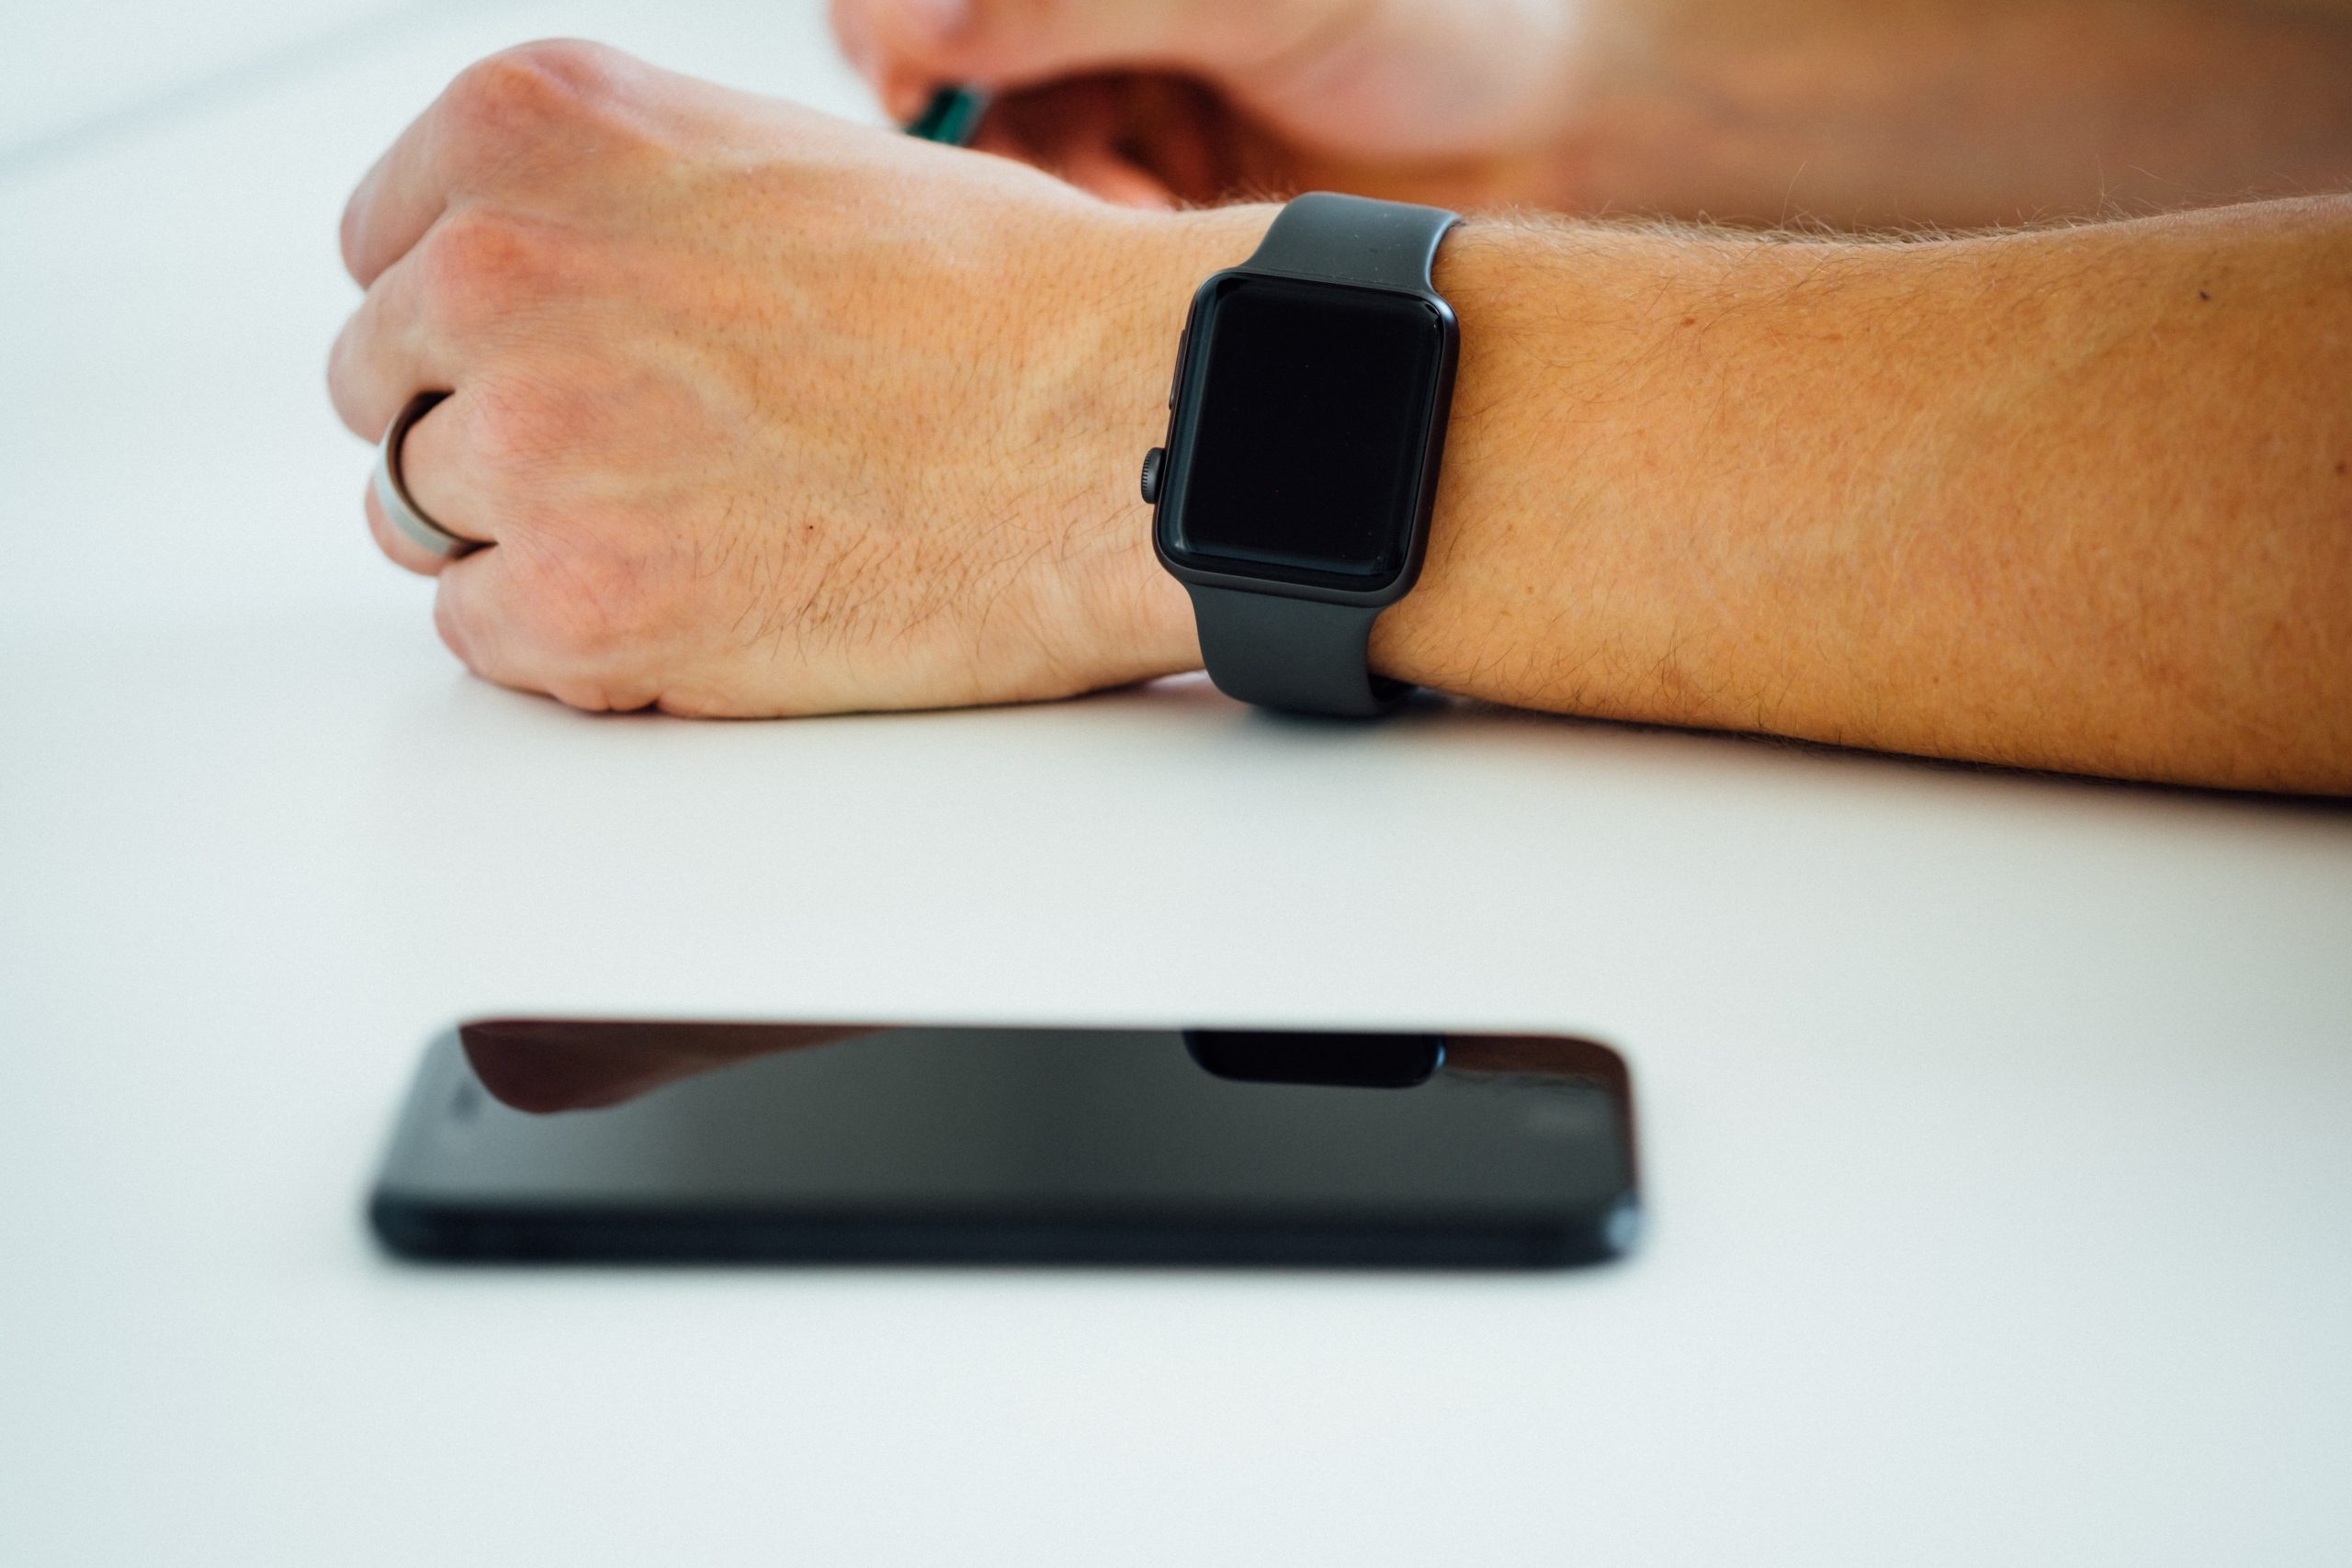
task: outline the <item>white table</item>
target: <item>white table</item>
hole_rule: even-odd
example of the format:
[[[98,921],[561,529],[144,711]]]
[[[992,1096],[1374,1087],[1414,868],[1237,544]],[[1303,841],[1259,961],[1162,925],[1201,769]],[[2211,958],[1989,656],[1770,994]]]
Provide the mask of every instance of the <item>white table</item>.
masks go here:
[[[0,1563],[412,1562],[2336,1563],[2352,1560],[2352,826],[2345,808],[2040,779],[1450,707],[1340,735],[1250,717],[1193,682],[1033,711],[729,726],[585,717],[469,682],[434,641],[424,588],[375,560],[356,511],[367,455],[334,426],[319,370],[345,309],[332,224],[350,179],[453,68],[500,43],[557,30],[607,38],[680,66],[867,113],[807,6],[606,3],[347,13],[365,38],[175,98],[0,174]],[[380,1259],[357,1224],[360,1192],[422,1039],[458,1015],[502,1009],[645,1015],[1533,1026],[1599,1033],[1635,1065],[1653,1227],[1625,1267],[1530,1280],[899,1272],[432,1273]],[[52,121],[120,108],[112,81]]]

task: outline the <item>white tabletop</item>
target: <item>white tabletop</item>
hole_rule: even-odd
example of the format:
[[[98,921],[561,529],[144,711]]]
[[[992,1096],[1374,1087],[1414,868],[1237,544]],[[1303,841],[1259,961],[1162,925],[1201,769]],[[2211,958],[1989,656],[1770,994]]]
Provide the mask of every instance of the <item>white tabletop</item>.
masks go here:
[[[226,57],[173,7],[118,5],[147,62],[64,92],[74,39],[0,58],[48,96],[3,130],[28,148],[0,182],[0,1562],[885,1562],[2334,1563],[2352,1560],[2352,829],[2346,808],[2028,777],[1443,706],[1345,733],[1251,717],[1194,681],[1034,710],[743,726],[586,717],[469,682],[435,642],[424,588],[375,559],[356,512],[368,453],[336,428],[320,386],[325,346],[354,295],[336,266],[333,222],[350,180],[454,68],[503,42],[558,31],[605,38],[672,64],[868,116],[809,6],[747,0],[371,8],[354,0]],[[502,1010],[641,1015],[1514,1026],[1587,1032],[1620,1043],[1635,1066],[1652,1224],[1638,1258],[1611,1269],[1525,1280],[965,1271],[429,1272],[379,1258],[357,1223],[362,1189],[424,1035],[463,1013]]]

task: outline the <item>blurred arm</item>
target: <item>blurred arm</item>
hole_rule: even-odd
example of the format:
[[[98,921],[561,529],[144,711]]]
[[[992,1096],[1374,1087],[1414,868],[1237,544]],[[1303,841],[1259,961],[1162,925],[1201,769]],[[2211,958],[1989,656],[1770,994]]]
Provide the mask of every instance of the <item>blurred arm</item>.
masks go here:
[[[1587,225],[1492,222],[1463,230],[1442,254],[1440,283],[1462,314],[1464,358],[1429,565],[1420,588],[1377,623],[1375,664],[1404,679],[1508,704],[1628,719],[1760,731],[1899,751],[2210,784],[2352,792],[2352,197],[2256,205],[2088,228],[1928,243],[1786,242]]]
[[[1588,90],[1542,178],[1520,197],[1547,205],[1770,224],[1803,218],[1843,228],[1926,225],[1973,227],[2345,188],[2352,184],[2352,10],[2346,0],[1606,0],[1589,8]]]

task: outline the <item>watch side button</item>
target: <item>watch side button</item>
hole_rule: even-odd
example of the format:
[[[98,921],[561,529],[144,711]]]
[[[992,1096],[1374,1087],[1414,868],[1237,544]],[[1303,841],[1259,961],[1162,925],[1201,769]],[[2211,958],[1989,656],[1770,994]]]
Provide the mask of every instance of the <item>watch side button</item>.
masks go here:
[[[1143,461],[1140,478],[1141,497],[1148,505],[1159,505],[1166,455],[1164,447],[1154,446],[1147,454]]]

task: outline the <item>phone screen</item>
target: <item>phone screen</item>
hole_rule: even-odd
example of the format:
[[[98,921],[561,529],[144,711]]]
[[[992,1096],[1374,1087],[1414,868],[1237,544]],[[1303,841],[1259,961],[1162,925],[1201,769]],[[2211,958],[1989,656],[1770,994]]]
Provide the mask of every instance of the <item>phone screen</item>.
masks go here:
[[[1590,1041],[1542,1036],[489,1021],[452,1032],[430,1047],[369,1204],[377,1233],[396,1253],[445,1259],[716,1259],[1545,1266],[1607,1258],[1629,1246],[1637,1213],[1629,1085],[1622,1058]]]

